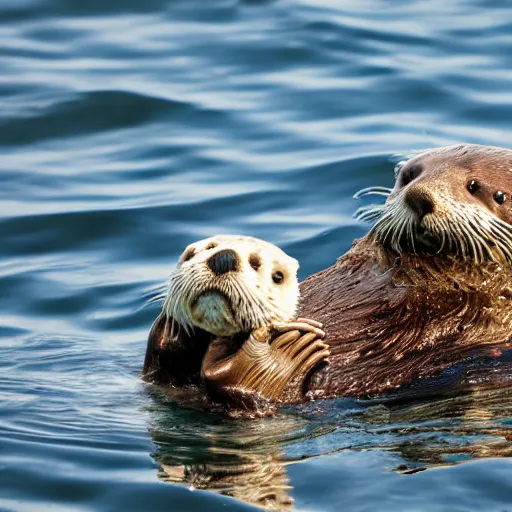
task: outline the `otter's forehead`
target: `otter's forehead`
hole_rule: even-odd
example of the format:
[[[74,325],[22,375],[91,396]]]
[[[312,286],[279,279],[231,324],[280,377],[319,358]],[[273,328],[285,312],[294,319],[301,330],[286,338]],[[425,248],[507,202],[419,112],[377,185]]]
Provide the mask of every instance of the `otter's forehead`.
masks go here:
[[[480,175],[490,180],[498,180],[502,183],[508,183],[512,185],[512,150],[498,147],[467,144],[463,144],[428,150],[420,153],[404,163],[400,170],[398,178],[405,174],[436,173],[447,170],[457,171],[461,173]]]
[[[274,244],[250,236],[225,234],[227,235],[217,235],[201,240],[189,245],[185,251],[184,256],[189,252],[199,253],[205,249],[232,249],[244,255],[257,254],[270,263],[286,265],[290,270],[295,271],[300,267],[298,261],[287,254]]]
[[[454,197],[459,196],[462,200],[464,191],[471,180],[476,180],[482,189],[486,189],[489,194],[500,191],[512,196],[512,150],[497,147],[465,144],[432,149],[422,152],[404,162],[398,164],[395,185],[388,199],[392,199],[406,187],[413,182],[421,182],[432,191],[444,192],[449,190]]]

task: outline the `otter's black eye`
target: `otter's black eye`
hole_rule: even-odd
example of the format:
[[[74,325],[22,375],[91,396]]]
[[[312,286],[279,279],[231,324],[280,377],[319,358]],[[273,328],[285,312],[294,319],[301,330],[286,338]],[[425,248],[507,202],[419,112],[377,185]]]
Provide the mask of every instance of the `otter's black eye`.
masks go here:
[[[279,284],[283,281],[284,277],[283,273],[279,271],[277,271],[272,274],[272,281],[273,279],[274,283]]]
[[[476,193],[476,192],[479,188],[480,187],[479,184],[476,180],[471,180],[467,185],[467,190],[472,194]]]
[[[505,193],[502,191],[496,191],[493,195],[493,197],[496,203],[500,204],[500,205],[504,203],[505,199]]]

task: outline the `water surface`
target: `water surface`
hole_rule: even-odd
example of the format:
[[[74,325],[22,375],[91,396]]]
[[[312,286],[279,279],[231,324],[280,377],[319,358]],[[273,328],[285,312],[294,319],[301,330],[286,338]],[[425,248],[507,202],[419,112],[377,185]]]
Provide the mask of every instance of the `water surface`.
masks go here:
[[[394,163],[417,149],[462,142],[509,146],[512,109],[512,19],[507,1],[468,1],[200,0],[164,1],[3,0],[0,7],[0,311],[0,510],[247,510],[255,503],[284,510],[293,503],[297,510],[510,510],[512,505],[510,425],[512,421],[510,391],[504,390],[425,403],[382,405],[340,400],[284,410],[278,417],[242,423],[178,407],[139,379],[148,329],[158,312],[158,305],[143,307],[155,288],[165,282],[184,246],[214,233],[245,233],[275,242],[301,261],[301,278],[328,266],[369,228],[353,220],[355,191],[371,185],[392,185]]]

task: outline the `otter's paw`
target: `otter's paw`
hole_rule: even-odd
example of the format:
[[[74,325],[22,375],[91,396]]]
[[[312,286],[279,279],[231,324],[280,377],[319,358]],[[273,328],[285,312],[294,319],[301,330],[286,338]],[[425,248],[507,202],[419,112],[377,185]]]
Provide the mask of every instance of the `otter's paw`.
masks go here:
[[[274,322],[270,325],[272,329],[278,332],[287,332],[295,330],[314,333],[318,338],[324,338],[326,333],[322,330],[323,324],[314,320],[306,318],[298,317],[295,321],[291,322]]]
[[[311,370],[319,363],[327,360],[329,353],[328,345],[323,341],[325,334],[318,322],[301,319],[287,323],[274,323],[270,326],[253,331],[240,350],[251,363],[244,373],[243,380],[245,386],[269,399],[284,402],[296,402],[302,399],[304,381]],[[282,393],[286,389],[286,396]]]
[[[234,352],[226,340],[218,340],[213,342],[203,362],[203,376],[207,388],[213,397],[225,403],[229,401],[236,407],[249,402],[248,397],[256,398],[258,402],[262,400],[291,403],[302,399],[304,381],[313,367],[322,361],[326,361],[329,354],[328,345],[322,340],[325,335],[317,322],[299,319],[295,322],[274,324],[254,330],[239,350]]]
[[[330,354],[328,345],[323,340],[325,336],[325,332],[321,329],[322,325],[318,322],[308,319],[298,318],[296,321],[285,324],[274,325],[273,327],[276,332],[275,336],[270,342],[270,347],[273,354],[273,358],[283,367],[288,366],[289,379],[302,384],[310,371],[321,361],[328,362],[328,358]]]

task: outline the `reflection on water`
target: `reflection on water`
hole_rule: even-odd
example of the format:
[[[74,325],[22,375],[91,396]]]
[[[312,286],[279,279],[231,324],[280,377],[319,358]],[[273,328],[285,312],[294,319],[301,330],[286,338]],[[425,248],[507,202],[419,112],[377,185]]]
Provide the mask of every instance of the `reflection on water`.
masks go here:
[[[430,468],[454,465],[480,458],[512,456],[512,432],[510,427],[512,414],[512,388],[482,390],[450,398],[397,405],[346,400],[319,402],[298,408],[290,408],[273,418],[250,421],[231,420],[210,415],[205,423],[204,412],[175,408],[156,394],[148,428],[157,450],[152,456],[159,466],[158,476],[161,480],[231,496],[250,504],[273,510],[287,510],[292,508],[294,490],[288,475],[289,466],[337,452],[384,451],[398,455],[400,462],[388,469],[407,476]]]
[[[170,446],[154,441],[161,449],[156,459],[161,465],[160,477],[166,481],[185,484],[198,489],[204,489],[229,495],[246,502],[268,508],[279,510],[290,508],[293,502],[290,493],[291,489],[279,437],[300,427],[300,422],[285,418],[281,418],[270,424],[256,425],[252,428],[245,425],[238,425],[234,428],[227,429],[228,433],[208,437],[209,444],[205,449],[204,456],[199,460],[191,461],[184,457],[174,453]],[[269,437],[273,439],[272,443],[262,442]]]
[[[292,506],[291,488],[286,466],[294,461],[287,459],[285,450],[288,445],[298,442],[303,442],[333,430],[330,426],[315,424],[294,414],[283,414],[263,420],[245,421],[226,419],[210,415],[205,423],[204,413],[187,410],[177,410],[164,403],[158,404],[152,412],[149,430],[153,441],[158,449],[153,456],[160,466],[159,477],[164,481],[186,485],[192,488],[208,490],[231,496],[248,503],[275,510],[285,510]],[[176,421],[176,414],[181,416],[181,421]],[[182,424],[182,428],[176,429],[176,423]]]
[[[476,458],[505,457],[512,455],[512,432],[510,428],[512,412],[512,388],[503,388],[478,391],[461,396],[399,408],[389,414],[388,427],[379,428],[379,434],[390,433],[404,438],[391,448],[404,458],[408,466],[398,468],[405,471],[442,465],[451,465]]]

